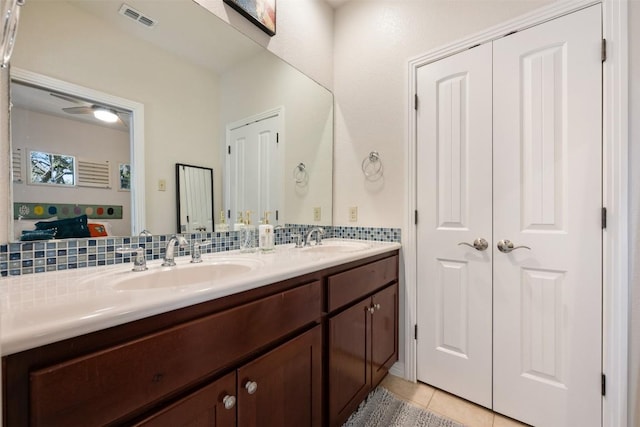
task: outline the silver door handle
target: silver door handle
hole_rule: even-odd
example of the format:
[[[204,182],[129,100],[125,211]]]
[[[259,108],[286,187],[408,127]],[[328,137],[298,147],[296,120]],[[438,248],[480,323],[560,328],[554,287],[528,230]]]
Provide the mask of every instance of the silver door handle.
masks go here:
[[[526,249],[531,250],[531,248],[527,246],[514,246],[513,242],[509,240],[501,240],[497,243],[497,247],[500,252],[505,253],[509,253],[517,249]]]
[[[482,238],[478,238],[473,241],[473,244],[472,244],[465,242],[461,242],[457,244],[460,245],[465,245],[473,248],[479,251],[483,251],[487,249],[489,245],[486,239]]]

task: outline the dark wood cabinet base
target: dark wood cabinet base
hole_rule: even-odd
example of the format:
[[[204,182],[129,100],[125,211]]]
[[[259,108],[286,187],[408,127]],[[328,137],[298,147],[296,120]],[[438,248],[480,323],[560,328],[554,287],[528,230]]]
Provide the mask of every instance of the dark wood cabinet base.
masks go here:
[[[142,426],[232,426],[236,425],[295,426],[336,425],[347,418],[398,358],[398,251],[393,251],[219,299],[3,357],[3,426],[131,425]]]

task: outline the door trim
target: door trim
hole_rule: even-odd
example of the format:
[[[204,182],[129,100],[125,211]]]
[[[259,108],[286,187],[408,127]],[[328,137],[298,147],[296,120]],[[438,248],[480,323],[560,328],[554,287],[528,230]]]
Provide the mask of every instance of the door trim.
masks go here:
[[[409,61],[408,66],[406,107],[407,115],[407,148],[405,154],[405,162],[407,182],[404,249],[406,290],[405,295],[404,377],[411,381],[416,381],[416,343],[413,336],[413,326],[417,321],[416,226],[414,222],[417,199],[416,185],[417,169],[415,162],[417,151],[416,117],[414,103],[417,82],[417,68],[477,45],[497,39],[510,32],[524,29],[595,4],[603,4],[603,36],[610,47],[607,60],[603,64],[603,202],[608,211],[607,227],[603,232],[603,370],[607,377],[607,395],[603,400],[602,426],[626,426],[628,422],[627,386],[628,382],[628,293],[629,289],[628,208],[628,64],[628,0],[580,0],[555,3],[428,52]]]

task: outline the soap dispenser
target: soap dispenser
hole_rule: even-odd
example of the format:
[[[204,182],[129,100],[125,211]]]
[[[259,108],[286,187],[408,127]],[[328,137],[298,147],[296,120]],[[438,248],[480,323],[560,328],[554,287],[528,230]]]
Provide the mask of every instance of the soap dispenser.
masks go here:
[[[224,214],[224,210],[220,210],[220,223],[216,225],[215,229],[216,229],[217,232],[228,232],[229,230],[229,226],[226,222],[226,219]]]
[[[238,217],[233,227],[233,231],[239,231],[244,227],[245,223],[243,215],[242,211],[238,212]]]
[[[255,252],[256,228],[251,223],[251,212],[246,210],[245,221],[243,226],[240,230],[240,252],[245,253]]]
[[[269,222],[269,216],[271,212],[267,211],[264,214],[264,218],[263,222],[259,227],[259,249],[263,252],[270,252],[275,250],[274,235],[274,227]]]

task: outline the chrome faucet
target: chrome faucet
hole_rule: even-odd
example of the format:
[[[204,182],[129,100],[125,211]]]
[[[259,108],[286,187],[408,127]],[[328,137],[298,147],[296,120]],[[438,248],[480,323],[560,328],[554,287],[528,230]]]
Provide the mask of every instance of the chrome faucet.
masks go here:
[[[129,247],[120,247],[116,249],[116,253],[123,254],[134,254],[134,263],[132,271],[144,271],[148,269],[146,265],[145,250],[143,247],[135,247],[137,248]]]
[[[323,234],[324,236],[324,232],[323,228],[319,227],[312,227],[307,233],[304,238],[305,246],[310,246],[311,239],[313,235],[314,231],[316,234],[316,245],[321,245],[322,243],[321,239]]]
[[[182,248],[188,246],[188,241],[183,236],[179,235],[175,235],[170,238],[167,244],[164,257],[161,266],[175,266],[174,255],[175,244],[178,243],[179,247]]]
[[[203,262],[202,257],[202,248],[208,246],[212,244],[212,242],[210,241],[203,240],[203,241],[194,243],[191,255],[191,263],[201,263]]]

